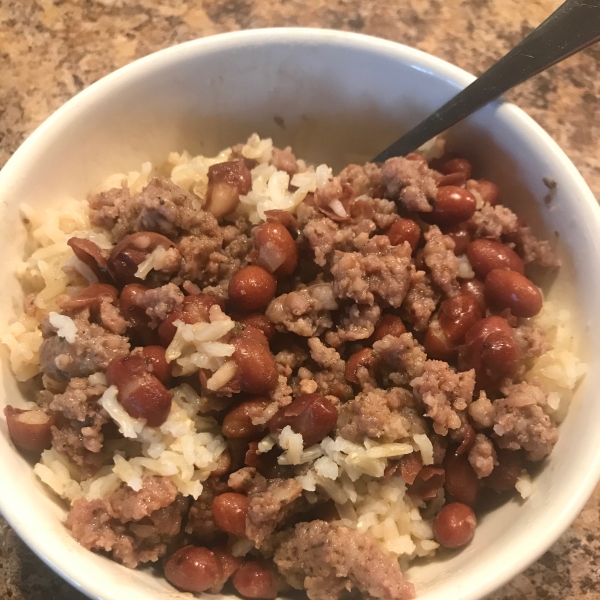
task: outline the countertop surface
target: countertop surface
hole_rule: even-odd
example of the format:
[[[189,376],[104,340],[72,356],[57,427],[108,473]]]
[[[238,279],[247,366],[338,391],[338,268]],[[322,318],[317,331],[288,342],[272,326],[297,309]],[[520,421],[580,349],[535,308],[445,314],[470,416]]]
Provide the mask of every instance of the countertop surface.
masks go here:
[[[405,43],[443,58],[475,74],[480,74],[558,7],[560,0],[305,0],[160,0],[0,0],[0,166],[4,164],[27,136],[56,109],[77,92],[117,68],[157,50],[195,38],[233,30],[274,26],[316,26],[355,31]],[[600,198],[600,45],[595,46],[544,72],[510,93],[508,97],[540,123],[560,145],[586,179],[596,196]],[[600,490],[599,486],[571,528],[536,563],[486,600],[600,600]],[[85,598],[58,577],[30,552],[0,517],[0,597],[15,600],[81,599]]]

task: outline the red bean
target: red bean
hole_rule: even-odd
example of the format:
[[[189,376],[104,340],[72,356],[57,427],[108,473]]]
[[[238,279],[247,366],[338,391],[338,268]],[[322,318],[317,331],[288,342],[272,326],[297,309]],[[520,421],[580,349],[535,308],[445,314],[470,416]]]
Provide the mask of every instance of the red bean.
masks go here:
[[[507,269],[522,274],[524,273],[524,264],[520,257],[510,248],[504,244],[493,240],[481,239],[477,239],[470,243],[467,249],[466,253],[470,263],[477,276],[484,279],[490,271],[494,269]]]
[[[285,226],[295,240],[300,233],[297,219],[292,213],[286,210],[276,209],[264,211],[268,222],[276,222]]]
[[[443,301],[440,306],[438,317],[440,326],[444,332],[451,344],[455,345],[460,344],[471,327],[482,318],[482,313],[476,300],[472,296],[459,294]]]
[[[22,450],[38,454],[51,447],[51,428],[55,421],[54,417],[45,413],[40,410],[24,410],[9,405],[4,408],[4,413],[7,423],[8,432],[14,444]]]
[[[221,563],[212,551],[203,547],[188,545],[178,550],[166,560],[164,570],[166,579],[176,587],[184,591],[196,593],[206,591],[222,579],[223,575]]]
[[[431,466],[424,466],[417,475],[412,485],[407,486],[407,492],[411,497],[423,500],[431,500],[436,498],[439,490],[444,486],[445,476],[445,472],[442,468]]]
[[[72,237],[66,242],[72,249],[77,258],[87,265],[101,282],[111,283],[113,279],[109,271],[107,259],[99,246],[90,240],[83,238]]]
[[[436,181],[437,186],[440,187],[450,186],[463,187],[465,186],[467,179],[466,175],[464,173],[456,172],[454,173],[442,175]]]
[[[229,298],[234,307],[242,312],[264,312],[275,294],[277,283],[273,275],[261,267],[254,265],[250,265],[243,268],[234,275],[229,284]]]
[[[118,400],[129,415],[135,418],[142,418],[146,420],[148,426],[158,427],[164,423],[167,418],[171,408],[172,396],[158,378],[148,372],[145,357],[138,355],[130,355],[123,358],[114,359],[107,368],[106,375],[109,385],[115,385],[118,390]]]
[[[414,220],[402,218],[393,223],[384,233],[388,236],[391,245],[395,246],[408,242],[413,251],[418,244],[421,236],[421,229]]]
[[[480,389],[485,389],[495,384],[504,377],[510,377],[516,374],[520,364],[521,355],[510,326],[505,319],[497,316],[491,316],[483,319],[475,324],[467,333],[465,337],[465,345],[461,347],[459,354],[459,368],[463,371],[474,368],[476,372],[477,384]]]
[[[497,185],[490,181],[483,179],[479,180],[469,180],[466,185],[467,189],[476,191],[480,195],[484,202],[493,206],[497,205],[499,201],[500,190]]]
[[[377,364],[377,361],[374,352],[371,348],[363,348],[350,356],[346,362],[345,369],[345,378],[352,383],[359,384],[358,369],[364,366],[369,372],[373,378]]]
[[[273,568],[269,566],[263,561],[253,561],[247,562],[241,566],[233,576],[232,581],[235,588],[241,595],[247,598],[267,599],[276,598],[278,591],[278,578]]]
[[[429,358],[431,359],[448,361],[454,357],[457,351],[457,347],[451,342],[440,325],[438,315],[435,315],[431,320],[426,331],[423,343],[424,348]]]
[[[143,299],[145,292],[151,289],[144,285],[135,283],[126,285],[123,289],[119,298],[119,306],[122,314],[133,326],[140,325],[144,325],[148,323],[150,319],[146,312],[146,307]]]
[[[256,251],[256,255],[253,261],[256,265],[261,266],[269,272],[279,276],[287,276],[293,274],[297,266],[298,260],[298,251],[293,238],[285,226],[279,222],[271,221],[261,225],[254,230],[254,243]]]
[[[154,250],[160,246],[166,249],[176,248],[176,244],[163,235],[153,232],[142,231],[127,236],[114,246],[110,254],[108,261],[108,267],[112,275],[117,282],[121,284],[134,283],[138,279],[136,275],[138,267],[149,255]]]
[[[471,237],[467,227],[463,224],[459,224],[444,228],[443,233],[451,238],[455,242],[454,254],[457,256],[464,255],[471,241]]]
[[[266,425],[254,425],[251,420],[262,415],[265,409],[269,405],[270,400],[266,398],[255,398],[245,401],[231,409],[225,417],[222,426],[222,432],[226,437],[236,439],[249,439],[259,437],[267,427]]]
[[[215,556],[220,562],[222,571],[222,577],[221,582],[224,584],[244,563],[242,558],[233,556],[230,550],[225,546],[218,546],[212,549]]]
[[[264,314],[258,313],[252,313],[252,314],[239,318],[239,322],[245,325],[254,327],[262,331],[269,342],[273,339],[277,331],[273,323]]]
[[[242,391],[252,394],[263,394],[273,390],[277,386],[278,374],[275,361],[270,351],[268,341],[263,332],[253,327],[246,327],[236,335],[232,342],[236,349],[232,357],[238,366],[237,377]]]
[[[379,321],[375,327],[374,333],[371,337],[371,344],[382,339],[387,335],[391,335],[395,337],[398,337],[406,332],[406,328],[401,318],[395,315],[387,313],[382,315]]]
[[[332,431],[336,424],[338,415],[336,407],[326,398],[318,394],[308,394],[297,397],[292,403],[279,409],[269,422],[270,433],[279,433],[286,426],[290,426],[293,431],[302,435],[304,448],[306,448],[318,443]]]
[[[406,159],[411,161],[418,162],[425,166],[428,166],[428,162],[426,158],[423,156],[416,153],[410,153],[406,155]]]
[[[190,313],[181,311],[176,311],[167,316],[167,318],[158,326],[158,333],[161,345],[168,347],[172,341],[177,331],[177,328],[174,323],[175,321],[179,320],[187,324],[193,324],[198,322],[197,317]]]
[[[514,316],[527,318],[537,315],[542,308],[543,300],[540,290],[528,278],[516,272],[503,269],[495,269],[489,272],[485,280],[485,294],[488,301],[501,309],[510,309]]]
[[[181,310],[195,317],[197,322],[208,322],[209,320],[210,308],[215,305],[224,308],[224,303],[220,298],[212,294],[203,293],[199,294],[187,296],[183,299]]]
[[[226,448],[219,456],[216,461],[216,466],[211,472],[211,476],[220,477],[232,471],[232,457],[230,451]]]
[[[470,296],[476,300],[480,309],[482,314],[485,314],[486,310],[486,305],[484,287],[485,287],[483,282],[476,279],[472,279],[461,284],[460,289],[461,294]]]
[[[217,219],[234,211],[238,204],[240,194],[244,195],[248,193],[252,186],[252,182],[251,173],[245,165],[243,160],[234,160],[220,163],[210,166],[208,170],[208,184],[205,209],[213,214]]]
[[[285,472],[289,467],[279,465],[277,461],[282,452],[278,447],[276,447],[267,452],[261,453],[258,452],[258,441],[253,441],[248,445],[248,449],[244,458],[244,462],[245,466],[252,467],[256,469],[259,473],[268,479],[281,478],[287,477]]]
[[[452,439],[459,439],[461,442],[459,446],[456,451],[456,454],[459,455],[463,454],[469,451],[473,446],[475,442],[476,434],[475,430],[472,426],[468,424],[464,424],[459,430],[456,430],[458,436]]]
[[[475,503],[478,494],[479,486],[479,480],[468,460],[468,456],[464,453],[459,455],[452,452],[448,452],[444,460],[445,476],[445,482],[444,486],[447,493],[451,495],[456,501],[471,505]]]
[[[214,521],[219,528],[228,533],[240,537],[245,537],[246,523],[246,518],[250,502],[247,496],[238,493],[230,492],[226,492],[215,497],[212,504],[212,516]]]
[[[98,283],[86,287],[77,295],[61,303],[61,309],[68,310],[85,308],[99,305],[103,300],[107,300],[112,303],[116,303],[118,296],[118,290],[113,286],[108,284]]]
[[[472,174],[472,168],[471,163],[467,160],[463,158],[456,158],[445,161],[441,166],[440,170],[443,174],[447,174],[460,173],[465,175],[466,179],[470,179]]]
[[[521,473],[522,465],[520,454],[514,451],[501,449],[497,449],[497,456],[499,464],[495,466],[491,474],[483,480],[483,483],[498,493],[513,490]]]
[[[434,205],[432,211],[427,213],[421,213],[421,217],[426,222],[442,226],[450,226],[467,220],[474,214],[476,207],[476,201],[474,196],[466,189],[454,186],[444,186],[438,188]]]
[[[436,540],[443,546],[447,548],[457,548],[466,545],[472,540],[477,523],[476,517],[472,509],[468,506],[459,502],[455,502],[445,506],[438,514],[434,521],[433,530]]]
[[[402,456],[397,463],[397,467],[400,471],[403,479],[407,485],[412,485],[423,467],[423,464],[420,452],[414,452]]]
[[[143,347],[142,351],[142,355],[147,361],[147,370],[151,373],[162,383],[166,386],[169,384],[172,376],[172,365],[166,361],[165,350],[162,346],[152,345]]]

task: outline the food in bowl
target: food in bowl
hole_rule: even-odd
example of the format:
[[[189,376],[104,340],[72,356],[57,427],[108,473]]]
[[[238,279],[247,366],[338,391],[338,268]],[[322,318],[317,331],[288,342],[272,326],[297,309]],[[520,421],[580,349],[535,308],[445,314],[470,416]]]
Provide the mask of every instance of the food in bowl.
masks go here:
[[[161,560],[166,578],[181,591],[219,593],[228,582],[245,598],[272,598],[289,588],[305,589],[310,599],[327,600],[353,589],[377,598],[400,600],[415,597],[414,586],[402,575],[411,560],[467,545],[475,534],[477,509],[486,492],[532,494],[529,468],[551,452],[573,391],[586,369],[573,353],[568,313],[544,303],[541,291],[525,274],[527,268],[557,269],[559,264],[548,242],[539,239],[500,201],[500,189],[490,181],[474,179],[469,161],[445,154],[440,140],[421,152],[374,165],[349,165],[334,177],[327,165],[313,167],[256,136],[211,158],[172,153],[159,169],[146,162],[139,172],[113,175],[87,198],[41,214],[23,206],[24,221],[31,235],[31,254],[18,271],[27,292],[23,314],[4,337],[17,379],[40,384],[35,404],[5,410],[10,436],[21,450],[42,454],[33,471],[70,506],[65,526],[80,544],[131,567]]]

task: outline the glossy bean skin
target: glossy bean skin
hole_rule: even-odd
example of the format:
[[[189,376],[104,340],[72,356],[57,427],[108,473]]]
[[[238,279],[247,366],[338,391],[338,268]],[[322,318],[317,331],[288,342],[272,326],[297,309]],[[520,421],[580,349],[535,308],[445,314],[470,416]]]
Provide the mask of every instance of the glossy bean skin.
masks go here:
[[[472,174],[472,166],[470,162],[466,159],[462,158],[454,158],[446,161],[442,164],[440,168],[440,172],[447,175],[454,173],[460,173],[465,175],[466,179],[470,179]]]
[[[250,172],[242,160],[235,160],[215,164],[210,166],[208,170],[208,185],[206,199],[205,210],[211,212],[215,217],[219,218],[232,212],[238,206],[240,194],[244,195],[248,193],[252,186],[252,180]]]
[[[357,372],[360,367],[366,367],[372,377],[374,377],[376,366],[376,358],[374,352],[371,348],[363,348],[350,356],[346,362],[344,375],[346,379],[352,383],[360,384]]]
[[[187,324],[193,324],[199,321],[197,317],[190,313],[182,311],[176,311],[167,316],[167,318],[158,326],[158,333],[161,345],[167,348],[172,341],[177,331],[177,328],[174,322],[179,320]]]
[[[497,316],[491,316],[483,319],[475,324],[467,333],[465,337],[465,345],[459,350],[459,369],[463,371],[475,368],[478,388],[482,390],[494,385],[503,378],[515,375],[520,365],[521,353],[515,340],[510,326],[505,319]]]
[[[197,322],[203,321],[208,322],[211,307],[216,305],[223,309],[224,305],[223,301],[215,295],[204,293],[187,296],[183,299],[181,310],[195,317]]]
[[[244,458],[244,465],[255,468],[259,473],[268,479],[281,478],[286,478],[289,474],[290,466],[279,465],[277,460],[282,451],[277,447],[265,453],[258,453],[258,441],[253,441],[248,445],[248,449]]]
[[[228,288],[229,298],[234,308],[244,313],[259,312],[264,312],[275,294],[277,283],[275,277],[266,270],[261,267],[254,265],[250,265],[243,268],[234,275],[231,280]]]
[[[274,389],[277,385],[278,375],[276,364],[273,356],[270,351],[268,340],[262,331],[251,326],[247,326],[231,340],[235,348],[232,358],[236,362],[238,369],[237,375],[241,391],[253,394],[264,394]]]
[[[421,238],[421,230],[417,223],[411,219],[400,218],[387,229],[385,233],[389,239],[391,245],[395,246],[408,242],[414,252]]]
[[[538,314],[542,308],[543,298],[539,288],[523,275],[516,272],[503,269],[495,269],[489,272],[485,280],[485,290],[486,300],[501,309],[508,309],[517,317],[529,318]]]
[[[172,365],[166,361],[165,350],[162,346],[152,345],[144,347],[141,352],[143,357],[147,360],[146,365],[147,370],[155,376],[163,385],[167,386],[171,380],[172,374]]]
[[[240,318],[239,322],[245,325],[249,325],[258,329],[261,330],[269,342],[275,337],[277,331],[273,323],[263,313],[253,313]]]
[[[483,282],[477,279],[472,279],[461,284],[460,289],[461,294],[470,296],[475,299],[483,316],[486,312],[487,306],[485,299],[485,286]]]
[[[132,326],[143,325],[147,324],[150,319],[146,313],[146,309],[143,301],[144,295],[150,288],[142,284],[133,283],[125,286],[122,290],[119,299],[119,307],[123,315],[129,322]]]
[[[432,211],[421,214],[422,219],[428,223],[443,226],[451,226],[466,221],[474,214],[476,207],[476,201],[474,196],[467,190],[463,188],[455,186],[443,186],[438,188],[434,205]]]
[[[51,447],[51,429],[55,421],[54,417],[39,410],[24,410],[9,405],[4,408],[4,413],[10,438],[17,447],[27,452],[38,454]]]
[[[153,232],[142,231],[128,235],[115,245],[110,254],[108,261],[108,267],[110,272],[115,280],[122,285],[139,281],[136,274],[139,264],[143,262],[153,250],[160,246],[166,249],[175,248],[176,244],[163,235]]]
[[[241,595],[247,598],[266,599],[276,598],[278,591],[278,578],[273,568],[267,565],[265,562],[252,560],[245,563],[237,570],[233,576],[232,581],[234,587]]]
[[[423,467],[423,464],[420,452],[412,452],[412,453],[404,455],[398,460],[393,471],[394,472],[384,474],[384,476],[389,476],[395,473],[399,469],[403,479],[407,485],[413,484],[416,478]]]
[[[413,498],[421,500],[431,500],[436,498],[439,490],[444,486],[445,478],[445,469],[433,466],[424,466],[418,473],[411,485],[407,486],[407,493]]]
[[[474,271],[478,277],[484,279],[491,270],[496,269],[507,269],[524,275],[524,264],[521,258],[510,248],[504,244],[493,240],[481,239],[477,239],[469,244],[466,251],[467,257]]]
[[[267,427],[266,425],[254,425],[251,419],[261,415],[270,402],[269,398],[254,398],[242,402],[230,410],[225,417],[222,426],[222,432],[224,436],[233,439],[250,439],[260,437]]]
[[[103,301],[107,301],[111,303],[116,303],[118,296],[118,291],[113,285],[98,283],[85,287],[80,293],[61,304],[61,308],[67,310],[97,306]]]
[[[389,314],[383,314],[375,327],[375,329],[370,341],[373,343],[382,339],[387,335],[391,335],[395,337],[398,337],[406,332],[406,328],[401,318],[395,315],[387,313]]]
[[[89,267],[96,276],[100,282],[108,283],[112,283],[113,279],[108,267],[108,262],[99,246],[90,240],[83,238],[72,237],[66,242],[72,249],[77,258]]]
[[[455,345],[460,344],[471,327],[483,317],[478,303],[472,296],[459,294],[445,300],[441,303],[438,315],[440,326],[451,343]]]
[[[211,476],[220,477],[232,471],[232,457],[230,451],[226,448],[219,456],[216,461],[216,466],[211,472]]]
[[[294,273],[298,262],[298,251],[295,242],[287,228],[282,224],[276,221],[270,221],[261,225],[254,230],[254,244],[256,252],[253,262],[257,265],[278,276],[288,276]]]
[[[221,563],[212,551],[204,547],[188,545],[178,550],[169,557],[165,563],[164,570],[166,579],[177,588],[187,592],[197,593],[206,591],[222,579],[223,575]]]
[[[471,242],[471,236],[467,228],[463,224],[453,225],[453,226],[444,228],[443,233],[449,236],[455,242],[454,255],[459,256],[465,254],[468,247]]]
[[[476,528],[477,522],[476,517],[472,509],[466,505],[458,502],[454,502],[445,506],[438,514],[434,520],[433,529],[435,539],[443,546],[450,549],[465,546],[472,540]]]
[[[460,455],[453,452],[448,452],[444,460],[445,478],[444,489],[457,501],[472,506],[475,502],[477,498],[479,489],[479,481],[475,472],[470,464],[466,452]]]
[[[305,394],[297,398],[287,405],[279,409],[269,422],[269,430],[273,433],[279,433],[286,426],[290,426],[293,431],[302,435],[305,449],[319,442],[331,432],[337,423],[338,412],[335,406],[326,398],[318,394]]]
[[[514,451],[501,449],[496,449],[498,461],[499,464],[495,466],[491,474],[482,480],[485,485],[498,493],[509,491],[514,489],[518,479],[520,477],[522,468],[522,461],[519,453]]]
[[[218,593],[221,591],[222,587],[239,568],[244,564],[244,560],[242,558],[233,556],[230,550],[225,546],[218,546],[211,549],[215,556],[219,561],[221,566],[222,574],[221,580],[214,586],[210,590],[211,593]]]
[[[133,354],[122,358],[114,359],[109,365],[106,372],[107,381],[109,385],[115,385],[118,390],[118,401],[132,418],[142,418],[146,420],[148,427],[158,427],[164,423],[171,409],[172,395],[157,377],[148,372],[146,360],[143,356]]]
[[[490,181],[485,179],[475,180],[470,179],[466,185],[467,189],[476,191],[480,195],[484,202],[493,206],[497,205],[499,202],[500,191],[497,185]]]
[[[245,537],[246,523],[246,518],[250,502],[247,496],[233,492],[226,492],[215,497],[212,504],[212,516],[214,521],[219,528],[228,533],[240,537]]]
[[[457,429],[458,438],[461,442],[459,446],[456,451],[456,454],[459,455],[466,453],[472,448],[475,442],[476,434],[475,430],[472,426],[468,424],[464,424],[458,431]]]
[[[457,352],[457,348],[450,340],[441,327],[438,315],[434,315],[429,324],[424,336],[423,345],[429,359],[449,361],[454,358]]]

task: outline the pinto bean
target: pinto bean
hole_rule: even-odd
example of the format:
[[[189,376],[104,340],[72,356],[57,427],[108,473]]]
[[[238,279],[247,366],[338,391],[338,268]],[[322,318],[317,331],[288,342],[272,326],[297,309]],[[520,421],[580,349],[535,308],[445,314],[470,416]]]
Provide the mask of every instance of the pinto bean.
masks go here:
[[[270,351],[268,341],[262,331],[251,326],[245,328],[236,335],[232,342],[236,349],[232,357],[238,368],[237,374],[241,391],[253,394],[263,394],[272,390],[276,387],[278,379],[277,367],[273,356]]]
[[[170,382],[172,375],[172,365],[166,361],[165,350],[162,346],[152,345],[143,347],[142,352],[142,356],[147,360],[147,370],[151,373],[162,383],[166,386]]]
[[[97,283],[86,287],[77,295],[61,303],[61,309],[68,310],[85,308],[99,305],[103,300],[107,300],[112,303],[116,302],[119,294],[117,289],[113,286],[109,284]]]
[[[499,201],[500,190],[497,185],[486,179],[476,180],[469,179],[466,184],[467,189],[471,191],[476,191],[480,195],[484,202],[493,206],[497,205]]]
[[[242,160],[235,160],[220,163],[210,166],[208,170],[208,184],[205,209],[210,212],[216,217],[219,218],[233,212],[239,203],[239,196],[247,194],[250,190],[252,186],[252,180],[250,172]]]
[[[486,310],[486,305],[484,287],[485,287],[483,282],[477,279],[472,279],[461,284],[460,289],[461,294],[470,296],[476,300],[480,309],[482,314],[485,314]]]
[[[474,214],[476,207],[476,201],[474,196],[467,190],[463,188],[455,186],[444,186],[438,188],[434,205],[431,212],[421,213],[422,219],[428,223],[444,226],[449,226],[466,221]]]
[[[421,234],[421,230],[417,223],[411,219],[401,218],[394,223],[387,229],[385,233],[388,237],[391,245],[395,246],[408,242],[414,252],[420,240]]]
[[[136,275],[138,267],[148,256],[153,251],[159,246],[167,249],[176,247],[176,244],[163,235],[153,232],[148,232],[144,231],[128,235],[115,245],[110,254],[108,261],[108,267],[115,280],[122,285],[139,281]]]
[[[302,435],[304,448],[306,448],[318,443],[332,431],[336,424],[338,415],[336,407],[326,398],[318,394],[307,394],[298,397],[289,404],[279,409],[269,421],[269,428],[272,433],[279,433],[284,427],[289,425],[294,432]]]
[[[440,173],[447,174],[460,173],[465,175],[466,179],[470,179],[472,172],[472,166],[470,162],[466,159],[462,158],[454,158],[445,161],[440,168]]]
[[[543,302],[542,295],[538,287],[523,275],[516,272],[503,269],[494,269],[488,273],[485,282],[485,291],[486,299],[492,304],[502,309],[510,309],[513,315],[526,318],[534,316],[540,312]]]
[[[233,576],[232,581],[234,587],[241,595],[247,598],[268,599],[276,598],[279,588],[278,581],[278,577],[273,568],[269,566],[263,561],[257,561],[253,560],[247,562],[240,567]]]
[[[135,418],[142,418],[146,420],[148,427],[158,427],[164,423],[167,418],[171,408],[172,398],[171,394],[160,381],[157,377],[148,372],[146,360],[142,355],[130,355],[123,358],[114,359],[107,368],[106,375],[109,385],[115,385],[118,390],[118,400],[129,415]]]
[[[4,408],[4,413],[7,423],[8,432],[14,444],[22,450],[38,454],[51,447],[51,428],[55,421],[54,417],[45,413],[40,410],[24,410],[9,405]]]
[[[479,481],[475,472],[470,464],[466,453],[458,454],[452,452],[448,452],[444,460],[445,476],[445,482],[444,486],[447,493],[451,495],[456,501],[471,505],[475,503],[478,494],[479,486]]]
[[[467,332],[478,321],[483,317],[477,301],[472,296],[459,294],[443,301],[440,306],[438,317],[440,326],[444,332],[451,344],[457,345],[462,342]]]
[[[239,318],[239,322],[245,325],[254,327],[262,331],[269,342],[273,339],[277,332],[277,331],[273,323],[264,314],[258,313],[253,313],[249,315]]]
[[[66,242],[72,249],[77,258],[89,267],[96,276],[100,282],[108,283],[112,283],[113,279],[110,273],[106,256],[99,246],[90,240],[83,238],[72,237]]]
[[[255,264],[278,276],[287,276],[293,274],[297,266],[298,260],[298,251],[294,240],[286,227],[281,223],[274,221],[270,221],[261,225],[254,230],[254,244],[256,252],[253,261]]]
[[[266,425],[255,425],[251,422],[253,418],[261,416],[266,408],[270,403],[269,398],[254,398],[245,401],[237,405],[228,412],[223,421],[222,430],[223,435],[229,438],[236,439],[252,439],[260,436],[267,427]]]
[[[387,335],[391,335],[395,337],[398,337],[406,332],[406,328],[400,317],[387,313],[382,315],[376,326],[370,341],[373,343],[382,339]]]
[[[521,356],[519,348],[515,340],[510,326],[505,319],[497,316],[491,316],[483,319],[475,324],[467,333],[465,337],[465,345],[460,348],[458,363],[461,371],[475,369],[479,389],[485,389],[496,384],[503,378],[515,375],[519,367]]]
[[[215,497],[213,501],[211,510],[213,519],[215,523],[219,528],[228,533],[240,537],[245,537],[246,523],[246,518],[249,506],[249,501],[248,497],[242,494],[231,492],[226,492]]]
[[[496,449],[498,461],[498,465],[495,466],[491,474],[482,480],[484,484],[499,493],[507,491],[513,490],[521,473],[522,466],[522,462],[520,454],[514,451],[502,449]]]
[[[455,242],[454,255],[459,256],[464,255],[471,241],[471,236],[467,228],[464,224],[458,224],[443,229],[443,233],[449,236]]]
[[[454,502],[445,506],[438,514],[434,520],[433,529],[434,535],[437,541],[443,546],[447,548],[456,548],[467,545],[472,539],[476,528],[477,522],[475,514],[469,506],[458,502]]]
[[[263,268],[255,265],[250,265],[243,268],[234,275],[230,281],[228,290],[229,294],[229,299],[236,309],[246,313],[255,312],[264,312],[275,294],[277,283],[273,275]]]
[[[494,269],[507,269],[524,275],[524,264],[521,258],[510,248],[504,244],[493,240],[483,239],[477,239],[470,243],[466,251],[467,256],[472,267],[478,277],[485,278],[490,271]]]
[[[377,364],[377,361],[374,352],[371,348],[363,348],[350,356],[346,362],[344,375],[346,379],[352,383],[360,384],[360,381],[358,377],[358,369],[365,366],[373,378]]]
[[[169,557],[165,563],[164,570],[166,579],[176,587],[184,591],[196,593],[206,591],[223,578],[223,571],[221,562],[209,548],[188,545],[178,550]]]

